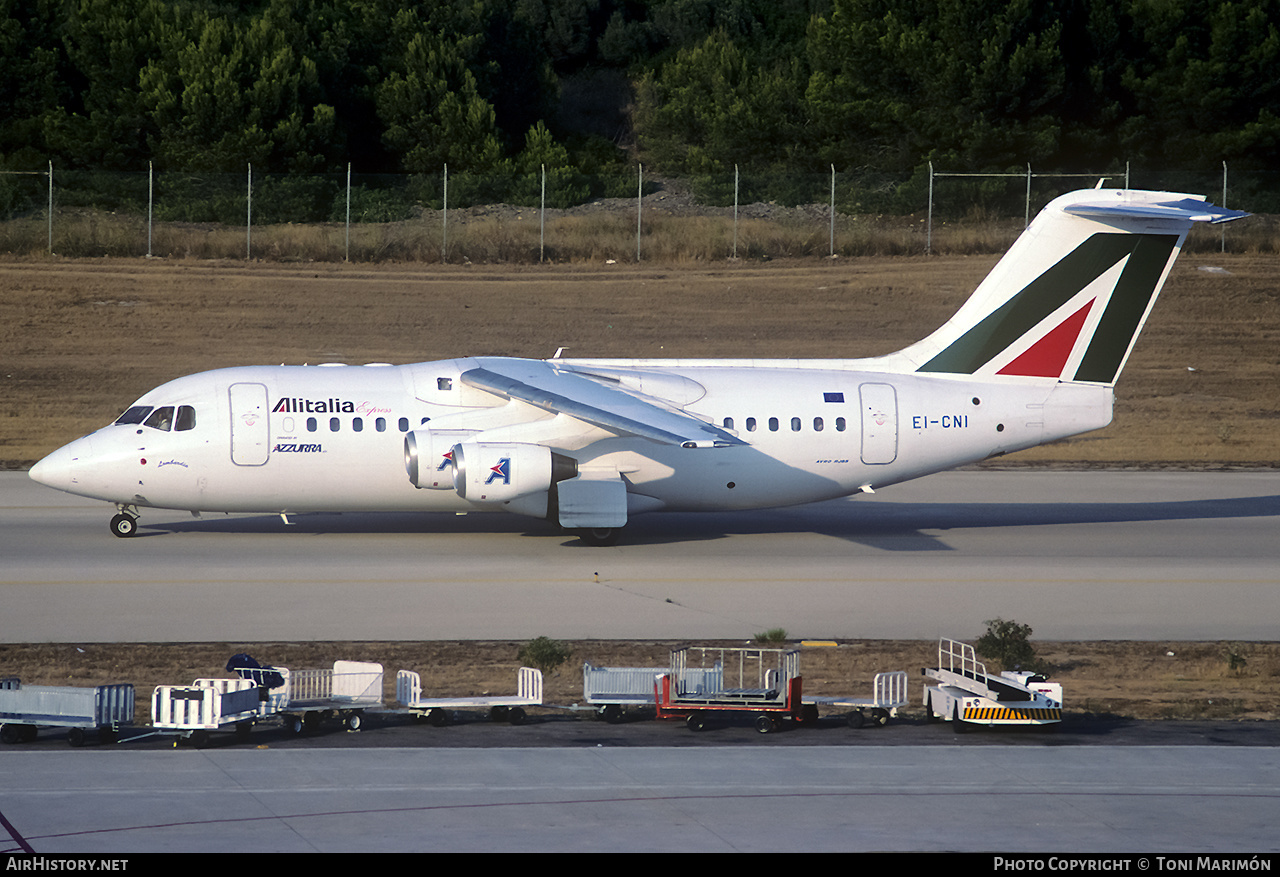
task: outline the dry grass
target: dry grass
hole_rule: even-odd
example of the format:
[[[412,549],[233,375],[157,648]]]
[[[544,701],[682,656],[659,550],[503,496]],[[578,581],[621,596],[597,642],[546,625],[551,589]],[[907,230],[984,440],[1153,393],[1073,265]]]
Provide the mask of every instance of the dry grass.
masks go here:
[[[251,227],[171,222],[154,224],[149,242],[145,218],[85,209],[58,211],[53,228],[53,253],[69,258],[152,256],[162,258],[374,263],[389,260],[423,263],[519,264],[600,262],[606,260],[637,261],[637,215],[634,201],[617,199],[566,210],[548,210],[545,219],[536,208],[496,205],[443,211],[424,210],[414,219],[390,223],[326,224],[286,224]],[[704,208],[682,202],[677,205],[649,195],[640,222],[639,259],[667,263],[693,263],[724,260],[828,257],[833,252],[841,257],[937,255],[991,255],[1005,251],[1022,231],[1023,220],[979,216],[958,220],[934,219],[931,234],[926,216],[836,215],[833,241],[830,215],[826,205],[785,208],[764,204],[743,205],[735,229],[732,208]],[[1270,254],[1280,252],[1280,217],[1259,216],[1224,227],[1194,229],[1188,244],[1189,251]],[[46,219],[24,218],[0,223],[0,253],[23,257],[48,256],[50,231]]]
[[[88,686],[131,681],[137,692],[137,722],[149,723],[150,693],[157,684],[187,684],[198,678],[232,676],[223,669],[231,655],[246,651],[263,663],[295,669],[330,667],[337,659],[380,662],[385,668],[384,703],[394,704],[394,675],[400,668],[419,671],[426,695],[455,696],[515,693],[519,642],[361,642],[353,643],[21,644],[0,645],[0,676],[17,676],[29,684]],[[1051,678],[1062,683],[1067,714],[1102,714],[1138,719],[1280,720],[1280,643],[1096,642],[1038,642],[1037,653],[1052,667]],[[906,670],[910,676],[911,715],[920,714],[919,668],[936,665],[936,642],[861,640],[843,642],[834,648],[804,648],[800,662],[806,692],[820,696],[870,696],[871,679],[880,671]],[[682,643],[586,641],[570,643],[573,658],[544,680],[544,702],[562,707],[582,700],[582,661],[601,666],[667,666],[670,649]],[[1227,657],[1232,649],[1248,662],[1239,670],[1231,670]],[[741,646],[741,641],[714,645]]]

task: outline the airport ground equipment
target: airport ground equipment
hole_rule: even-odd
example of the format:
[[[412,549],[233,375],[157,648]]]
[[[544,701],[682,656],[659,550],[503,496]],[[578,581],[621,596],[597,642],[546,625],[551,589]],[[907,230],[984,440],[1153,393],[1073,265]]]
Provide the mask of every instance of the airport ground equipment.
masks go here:
[[[688,729],[702,731],[717,719],[723,720],[738,715],[753,716],[756,730],[763,734],[777,730],[782,721],[806,723],[817,720],[817,707],[802,704],[802,678],[799,672],[799,652],[795,650],[751,648],[685,647],[672,650],[670,669],[655,680],[655,705],[659,719],[684,718]]]
[[[365,712],[382,707],[383,665],[376,663],[338,660],[331,668],[292,670],[282,667],[241,667],[234,669],[241,677],[253,681],[265,690],[263,715],[279,715],[288,731],[299,734],[327,719],[337,718],[347,730],[356,731],[362,727]]]
[[[18,678],[0,679],[0,740],[7,744],[35,740],[40,727],[66,728],[69,745],[80,746],[85,742],[87,732],[96,732],[101,740],[116,741],[122,727],[133,722],[134,713],[134,686],[130,684],[114,684],[91,687],[71,687],[22,684]]]
[[[1031,673],[1006,671],[996,676],[989,674],[984,664],[976,659],[972,646],[943,637],[939,643],[937,668],[923,668],[923,675],[930,680],[922,689],[927,721],[952,721],[957,731],[976,725],[995,726],[999,725],[1030,726],[1052,725],[1061,722],[1062,694],[1061,684],[1047,682],[1043,677]]]
[[[658,667],[598,667],[586,661],[583,667],[583,697],[586,704],[600,717],[611,723],[621,722],[630,712],[655,708],[655,681],[670,669]],[[709,680],[722,676],[722,667],[714,666],[709,668],[685,668],[686,683],[698,687],[705,687]],[[700,673],[704,678],[698,679]]]
[[[203,746],[213,731],[232,729],[240,736],[246,736],[259,718],[270,714],[269,704],[262,700],[263,691],[250,679],[199,678],[190,686],[168,685],[158,686],[152,694],[152,727],[158,731],[186,739],[194,745]]]
[[[522,724],[526,716],[525,707],[543,705],[543,678],[540,670],[523,666],[517,673],[517,694],[510,696],[441,697],[423,697],[420,676],[416,671],[399,670],[396,682],[397,701],[410,712],[438,727],[451,721],[453,711],[461,709],[488,709],[490,720],[506,721],[514,725]]]
[[[869,722],[873,726],[884,726],[899,710],[908,704],[908,674],[903,670],[877,673],[873,680],[873,694],[871,698],[842,697],[804,697],[804,704],[850,710],[845,717],[850,728],[860,728]]]

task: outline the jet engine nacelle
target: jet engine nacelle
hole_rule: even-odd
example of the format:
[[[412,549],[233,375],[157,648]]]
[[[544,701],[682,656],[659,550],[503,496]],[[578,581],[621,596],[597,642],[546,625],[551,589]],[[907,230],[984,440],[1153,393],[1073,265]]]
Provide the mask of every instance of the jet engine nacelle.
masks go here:
[[[406,434],[404,448],[406,469],[410,480],[417,488],[438,489],[455,489],[453,450],[460,440],[475,436],[476,430],[441,430],[419,429]]]
[[[549,490],[553,482],[553,455],[549,448],[539,445],[520,443],[471,442],[458,443],[452,450],[454,486],[461,497],[472,502],[503,502],[540,491]]]

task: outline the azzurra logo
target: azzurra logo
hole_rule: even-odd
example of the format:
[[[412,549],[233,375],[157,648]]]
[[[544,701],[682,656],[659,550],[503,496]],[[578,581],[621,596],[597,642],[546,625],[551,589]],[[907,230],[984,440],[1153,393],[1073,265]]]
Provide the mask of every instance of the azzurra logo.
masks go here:
[[[484,483],[488,485],[498,481],[505,485],[510,485],[510,458],[501,458],[495,466],[491,467],[489,475]]]

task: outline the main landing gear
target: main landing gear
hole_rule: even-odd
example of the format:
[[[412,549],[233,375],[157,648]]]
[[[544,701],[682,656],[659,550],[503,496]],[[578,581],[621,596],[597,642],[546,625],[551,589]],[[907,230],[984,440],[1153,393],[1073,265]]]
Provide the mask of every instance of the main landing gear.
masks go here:
[[[122,538],[132,537],[137,533],[137,510],[130,506],[117,506],[119,512],[110,520],[109,527],[113,535]]]
[[[587,545],[601,547],[612,546],[617,542],[622,532],[621,528],[600,527],[602,528],[582,528],[575,531],[581,541]]]

